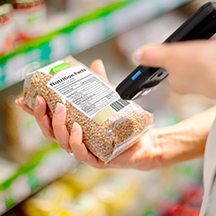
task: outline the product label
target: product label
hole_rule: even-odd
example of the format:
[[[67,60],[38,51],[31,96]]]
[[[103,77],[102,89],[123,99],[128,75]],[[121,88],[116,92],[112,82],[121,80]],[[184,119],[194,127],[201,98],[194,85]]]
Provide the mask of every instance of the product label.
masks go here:
[[[77,109],[100,125],[109,118],[122,110],[127,106],[131,104],[130,102],[121,99],[117,92],[108,84],[89,71],[89,70],[82,66],[75,66],[77,67],[68,68],[64,70],[60,73],[55,75],[47,84],[47,86],[69,102]]]

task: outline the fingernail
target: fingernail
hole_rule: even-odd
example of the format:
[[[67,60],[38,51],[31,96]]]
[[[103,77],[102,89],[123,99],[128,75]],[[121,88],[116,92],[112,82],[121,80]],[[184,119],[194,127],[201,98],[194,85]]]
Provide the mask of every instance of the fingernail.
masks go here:
[[[143,51],[139,49],[135,51],[132,55],[132,61],[136,64],[137,64],[141,63],[142,59]]]
[[[55,115],[57,115],[61,112],[63,108],[62,104],[58,103],[57,104],[55,110]]]
[[[139,64],[143,62],[143,57],[142,59],[143,55],[143,52],[146,50],[151,49],[156,47],[156,45],[147,45],[143,47],[136,50],[132,55],[132,60],[135,64]]]
[[[72,129],[72,133],[75,133],[78,129],[78,123],[76,121],[73,125]]]
[[[100,62],[98,63],[102,63],[104,62],[100,59],[96,59],[96,61]]]
[[[15,103],[20,106],[19,102],[18,104],[18,98],[17,100],[16,98]]]
[[[35,105],[35,107],[38,107],[39,103],[39,96],[36,96]]]

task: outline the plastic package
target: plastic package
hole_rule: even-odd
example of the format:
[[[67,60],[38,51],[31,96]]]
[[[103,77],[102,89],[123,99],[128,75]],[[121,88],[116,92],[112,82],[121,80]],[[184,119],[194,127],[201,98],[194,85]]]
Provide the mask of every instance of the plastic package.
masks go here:
[[[151,127],[152,123],[153,115],[146,111],[136,104],[132,102],[122,100],[120,97],[111,85],[91,72],[91,70],[81,63],[76,60],[71,56],[47,66],[31,73],[27,74],[24,84],[24,102],[33,109],[36,96],[40,95],[46,100],[48,116],[52,119],[55,108],[58,102],[63,104],[67,107],[66,126],[69,133],[74,122],[80,124],[83,130],[83,142],[90,152],[106,163],[133,145],[138,138]]]

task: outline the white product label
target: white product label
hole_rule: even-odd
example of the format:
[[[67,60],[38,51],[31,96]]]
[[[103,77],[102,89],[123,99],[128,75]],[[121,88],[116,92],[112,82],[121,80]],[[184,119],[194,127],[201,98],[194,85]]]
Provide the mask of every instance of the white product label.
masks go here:
[[[131,104],[130,102],[122,100],[116,91],[108,84],[104,81],[99,78],[84,67],[82,66],[78,66],[66,69],[54,76],[46,85],[69,102],[76,108],[83,113],[88,117],[92,119],[97,113],[106,108],[102,115],[106,115],[107,113],[111,111],[115,114],[123,109],[127,106]]]

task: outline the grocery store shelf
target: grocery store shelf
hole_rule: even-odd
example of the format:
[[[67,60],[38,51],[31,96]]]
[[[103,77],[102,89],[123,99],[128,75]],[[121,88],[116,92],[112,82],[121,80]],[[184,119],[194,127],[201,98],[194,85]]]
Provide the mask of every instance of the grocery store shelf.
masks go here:
[[[0,60],[0,91],[24,79],[26,72],[34,70],[51,62],[71,54],[77,54],[95,45],[100,43],[114,35],[117,35],[137,26],[164,13],[191,1],[192,0],[130,0],[132,1],[125,0],[112,4],[81,17],[72,20],[70,24],[61,28],[42,37],[30,41],[19,47],[11,53],[1,57]]]
[[[37,191],[49,183],[62,175],[74,166],[76,163],[75,159],[68,154],[64,151],[57,147],[57,144],[53,144],[50,148],[46,150],[42,150],[33,155],[30,160],[26,164],[22,165],[13,164],[13,166],[11,162],[8,162],[8,167],[5,161],[7,168],[7,172],[8,176],[7,179],[0,183],[0,215],[1,215]],[[11,170],[9,174],[9,170]]]

